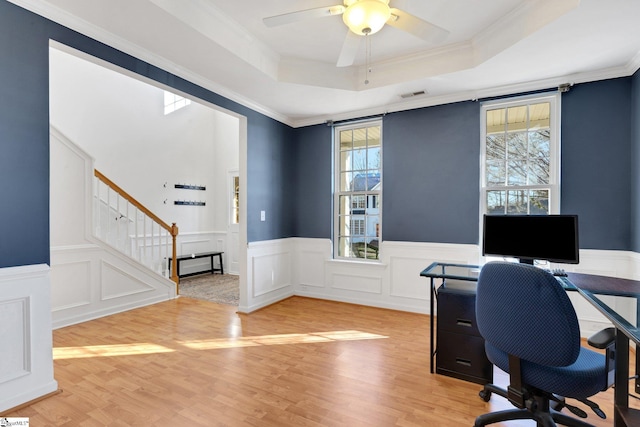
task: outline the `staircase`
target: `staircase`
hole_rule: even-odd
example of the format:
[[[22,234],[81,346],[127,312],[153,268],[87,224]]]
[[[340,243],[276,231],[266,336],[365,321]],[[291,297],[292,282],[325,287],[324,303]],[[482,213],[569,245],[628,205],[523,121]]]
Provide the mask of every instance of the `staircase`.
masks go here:
[[[171,279],[178,285],[176,262],[176,238],[178,234],[178,228],[175,223],[170,226],[158,217],[96,169],[94,173],[94,236],[114,248],[144,265],[148,268],[167,278],[172,274]],[[169,266],[170,259],[173,265]]]
[[[94,168],[94,159],[52,125],[50,131],[50,185],[50,268],[52,327],[57,328],[172,299],[178,296],[176,266],[170,266],[168,260],[176,261],[176,238],[179,232],[176,224],[168,225]]]

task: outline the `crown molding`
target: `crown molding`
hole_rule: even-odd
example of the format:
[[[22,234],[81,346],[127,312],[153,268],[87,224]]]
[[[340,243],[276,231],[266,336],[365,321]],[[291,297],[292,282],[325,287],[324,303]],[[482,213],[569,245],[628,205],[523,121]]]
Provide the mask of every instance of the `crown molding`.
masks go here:
[[[634,73],[640,69],[640,51],[634,55],[634,57],[628,62],[627,66],[628,72],[629,75],[633,75]]]
[[[486,98],[515,95],[522,93],[556,88],[561,84],[577,84],[630,76],[634,74],[640,67],[640,51],[630,62],[622,66],[587,72],[561,76],[509,85],[489,87],[475,90],[465,91],[437,96],[422,96],[418,98],[396,103],[391,103],[361,110],[356,110],[340,114],[314,117],[294,121],[292,126],[296,128],[321,124],[331,121],[335,122],[416,109],[466,101],[476,101]]]

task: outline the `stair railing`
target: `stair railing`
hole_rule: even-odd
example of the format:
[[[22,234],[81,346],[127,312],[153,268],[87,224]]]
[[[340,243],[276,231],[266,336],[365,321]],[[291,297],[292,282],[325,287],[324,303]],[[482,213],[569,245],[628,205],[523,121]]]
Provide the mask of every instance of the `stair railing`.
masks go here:
[[[94,198],[96,205],[94,211],[94,234],[101,240],[128,256],[143,264],[165,277],[170,277],[177,285],[180,281],[177,275],[176,240],[179,231],[175,222],[170,226],[104,175],[99,170],[94,170],[95,179]],[[171,267],[167,264],[171,259]]]

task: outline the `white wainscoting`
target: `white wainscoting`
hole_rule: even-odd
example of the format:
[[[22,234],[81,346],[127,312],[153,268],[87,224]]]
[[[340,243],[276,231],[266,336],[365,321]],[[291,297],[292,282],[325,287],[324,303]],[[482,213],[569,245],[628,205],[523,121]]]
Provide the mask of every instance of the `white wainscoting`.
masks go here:
[[[379,262],[365,262],[332,260],[331,243],[329,239],[311,239],[295,238],[293,242],[296,257],[294,275],[296,279],[295,294],[303,296],[333,300],[419,313],[429,313],[430,296],[428,280],[419,276],[420,272],[431,263],[436,261],[466,264],[478,263],[478,251],[476,245],[460,245],[398,242],[382,242]]]
[[[104,245],[96,243],[51,248],[51,309],[54,329],[147,305],[176,298],[176,286],[172,281],[154,273],[135,261]]]
[[[289,297],[293,295],[294,286],[292,280],[293,262],[292,239],[280,239],[278,240],[256,242],[248,244],[247,253],[246,292],[241,291],[238,311],[246,313],[251,312]]]
[[[50,307],[50,286],[49,267],[45,265],[0,268],[0,326],[0,344],[0,413],[24,403],[56,391],[58,387],[53,375],[52,341]]]
[[[379,262],[354,262],[333,260],[331,254],[331,241],[326,239],[291,238],[266,242],[250,243],[248,251],[248,293],[246,302],[241,302],[240,312],[249,312],[293,295],[332,300],[398,310],[429,314],[430,308],[429,280],[419,276],[420,272],[434,261],[474,265],[483,263],[478,245],[446,244],[406,242],[383,242],[380,249],[381,258]],[[580,265],[550,265],[554,268],[561,267],[568,271],[640,280],[640,255],[632,252],[591,250],[582,250]],[[578,294],[571,293],[570,297],[576,309],[584,336],[588,336],[609,325],[608,321],[594,308]],[[608,297],[611,306],[630,319],[635,319],[636,303],[634,298]]]

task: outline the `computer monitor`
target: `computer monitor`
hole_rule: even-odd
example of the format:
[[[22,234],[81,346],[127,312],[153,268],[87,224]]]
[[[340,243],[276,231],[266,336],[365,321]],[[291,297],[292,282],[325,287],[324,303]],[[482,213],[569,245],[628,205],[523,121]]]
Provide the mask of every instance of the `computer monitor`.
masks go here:
[[[488,255],[518,258],[520,262],[532,264],[534,260],[544,260],[552,262],[574,264],[579,264],[578,223],[578,215],[484,215],[483,230],[482,255]]]

